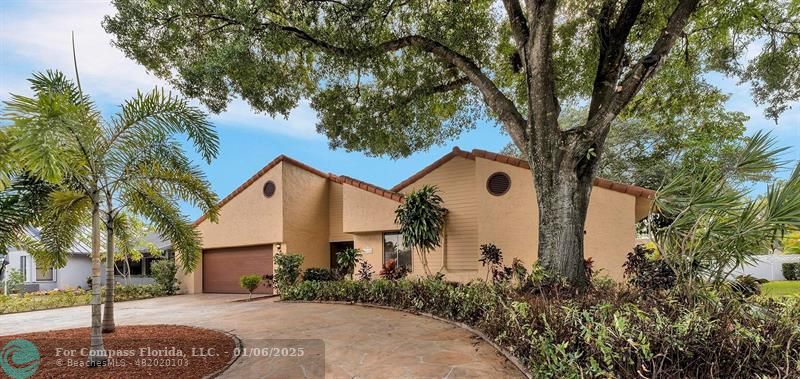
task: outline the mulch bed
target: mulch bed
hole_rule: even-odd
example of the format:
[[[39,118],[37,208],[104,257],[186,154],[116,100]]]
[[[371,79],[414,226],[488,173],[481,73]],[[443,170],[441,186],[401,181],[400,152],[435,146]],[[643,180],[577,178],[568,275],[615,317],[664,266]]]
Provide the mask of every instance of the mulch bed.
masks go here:
[[[169,378],[202,378],[219,372],[231,363],[237,343],[233,337],[222,332],[200,328],[174,325],[143,325],[141,326],[118,326],[115,332],[103,335],[104,346],[110,357],[104,367],[87,367],[90,333],[89,328],[82,328],[22,334],[9,336],[0,336],[0,346],[4,346],[13,339],[24,339],[34,343],[41,357],[39,367],[33,378],[137,378],[146,377]]]

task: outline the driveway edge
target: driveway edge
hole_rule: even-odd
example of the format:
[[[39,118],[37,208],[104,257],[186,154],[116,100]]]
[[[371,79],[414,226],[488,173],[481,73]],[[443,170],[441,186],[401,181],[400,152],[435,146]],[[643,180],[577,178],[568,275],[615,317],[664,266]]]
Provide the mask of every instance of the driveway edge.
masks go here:
[[[280,300],[280,302],[287,303],[310,303],[359,306],[369,308],[374,308],[402,312],[426,317],[452,325],[463,329],[479,337],[494,348],[510,362],[528,379],[533,379],[526,368],[515,356],[493,341],[485,334],[481,331],[477,330],[466,324],[447,319],[424,312],[414,312],[403,309],[387,306],[365,303],[337,301],[311,301],[289,300]]]

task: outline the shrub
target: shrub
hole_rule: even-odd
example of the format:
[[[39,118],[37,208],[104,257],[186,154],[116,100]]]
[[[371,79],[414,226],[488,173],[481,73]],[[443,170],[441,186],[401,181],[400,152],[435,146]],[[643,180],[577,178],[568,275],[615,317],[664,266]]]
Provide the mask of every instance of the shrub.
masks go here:
[[[296,254],[277,254],[274,258],[275,264],[276,266],[274,274],[274,284],[278,289],[282,291],[295,283],[298,279],[301,273],[300,268],[303,262],[304,258],[302,255]]]
[[[754,277],[750,275],[741,275],[736,277],[734,281],[730,282],[730,287],[733,292],[739,294],[744,297],[748,297],[761,294],[761,284],[768,282],[767,280],[763,279],[759,279]]]
[[[369,263],[363,260],[362,259],[359,263],[360,265],[358,273],[358,279],[364,281],[368,281],[372,279],[373,271],[373,266]]]
[[[626,262],[623,264],[624,268],[624,275],[627,279],[629,284],[641,289],[648,290],[665,290],[674,287],[676,282],[676,276],[674,272],[666,263],[663,259],[655,257],[655,250],[638,244],[632,251],[628,253]]]
[[[336,254],[336,258],[338,266],[339,274],[342,276],[348,276],[352,279],[356,264],[362,256],[362,253],[360,249],[352,248],[348,248],[342,251],[341,251]]]
[[[0,314],[12,313],[57,308],[89,304],[91,297],[91,290],[77,289],[72,289],[43,291],[7,296],[0,295]],[[119,285],[115,285],[114,296],[114,302],[122,301],[144,299],[166,295],[160,285],[155,284],[143,285]]]
[[[487,267],[486,281],[491,272],[494,281],[502,271],[502,250],[495,245],[490,243],[488,244],[482,244],[480,247],[480,256],[479,260],[481,263],[482,267]]]
[[[800,280],[800,262],[795,263],[782,263],[782,271],[783,275],[786,280]]]
[[[385,279],[392,280],[396,280],[404,278],[409,273],[407,269],[403,266],[398,266],[397,260],[393,259],[388,259],[384,264],[380,273],[380,276]]]
[[[261,275],[253,274],[251,275],[244,275],[240,277],[240,285],[242,288],[247,290],[249,294],[248,301],[252,299],[252,295],[254,291],[258,288],[261,283],[262,279]]]
[[[695,378],[718,377],[798,377],[800,373],[800,327],[800,298],[788,298],[778,301],[756,297],[745,301],[710,291],[698,297],[705,300],[688,304],[668,294],[652,293],[642,297],[610,287],[601,292],[591,289],[584,294],[562,298],[527,296],[506,286],[496,286],[481,281],[459,284],[436,280],[379,280],[369,281],[301,282],[282,293],[284,300],[341,301],[376,304],[417,312],[423,312],[468,325],[482,332],[526,364],[532,377],[618,377],[622,378],[639,377]]]
[[[7,284],[9,293],[21,293],[23,289],[24,285],[24,276],[22,272],[16,269],[8,269],[5,273],[7,276]]]
[[[167,295],[174,295],[181,288],[176,278],[177,271],[177,267],[174,261],[164,259],[154,262],[151,266],[151,275],[155,281]]]
[[[303,276],[303,280],[310,281],[330,281],[337,280],[337,276],[332,270],[325,268],[309,268],[304,271]]]
[[[400,232],[403,237],[404,245],[416,251],[426,277],[432,275],[428,265],[428,255],[441,245],[448,210],[442,206],[443,202],[439,189],[434,185],[425,185],[420,188],[406,195],[404,200],[395,211],[396,216],[395,223],[400,226]]]

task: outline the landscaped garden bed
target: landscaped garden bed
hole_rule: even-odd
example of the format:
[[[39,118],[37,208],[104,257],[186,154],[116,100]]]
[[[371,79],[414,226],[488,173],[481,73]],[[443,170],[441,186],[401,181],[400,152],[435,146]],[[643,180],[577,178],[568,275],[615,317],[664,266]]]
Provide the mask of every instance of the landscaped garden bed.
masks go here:
[[[36,348],[40,357],[39,366],[35,371],[35,378],[140,378],[144,377],[167,378],[202,378],[219,373],[232,363],[237,341],[231,336],[222,332],[194,327],[171,325],[145,325],[141,326],[119,326],[114,333],[103,335],[105,349],[112,356],[104,367],[86,367],[86,355],[90,334],[89,328],[82,328],[22,334],[18,335],[0,337],[0,345],[4,345],[15,339],[23,339],[31,342]]]
[[[12,295],[0,295],[0,314],[4,314],[49,309],[73,306],[85,305],[89,304],[91,297],[91,291],[80,289],[67,289],[63,290],[44,291]],[[148,285],[119,285],[115,288],[114,295],[115,302],[131,300],[135,300],[158,297],[167,295],[160,285],[154,284]]]
[[[790,298],[777,301],[759,296],[746,301],[732,293],[703,292],[691,300],[678,298],[665,292],[641,292],[604,281],[585,294],[562,292],[539,292],[535,286],[506,283],[495,284],[478,281],[462,284],[435,279],[380,280],[369,281],[303,281],[285,289],[281,297],[286,300],[321,301],[340,301],[382,305],[413,312],[422,312],[465,324],[483,333],[526,365],[532,377],[675,377],[688,378],[721,377],[795,377],[800,374],[800,299]]]

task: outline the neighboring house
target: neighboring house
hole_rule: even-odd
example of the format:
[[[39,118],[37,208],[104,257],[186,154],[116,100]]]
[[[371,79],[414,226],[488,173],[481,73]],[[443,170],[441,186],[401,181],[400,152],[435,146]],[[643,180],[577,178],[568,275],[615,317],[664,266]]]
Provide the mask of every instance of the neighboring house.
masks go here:
[[[40,267],[28,252],[10,246],[8,253],[9,264],[6,268],[6,273],[10,270],[17,270],[22,272],[25,283],[24,292],[39,291],[47,291],[55,289],[80,288],[87,289],[87,280],[91,273],[91,246],[85,242],[77,241],[70,249],[66,265],[62,268]],[[129,279],[129,284],[148,284],[154,282],[149,276],[149,268],[152,261],[159,258],[152,257],[148,252],[143,252],[143,259],[139,262],[131,262],[131,267]],[[170,245],[156,235],[150,235],[145,238],[155,245],[157,249],[161,250],[164,256],[171,256]],[[40,236],[39,230],[29,227],[26,231],[28,235],[38,240]],[[126,278],[118,273],[115,280],[119,283],[126,284]],[[102,280],[105,281],[105,264],[103,261],[102,272]],[[125,265],[121,261],[116,266],[121,268]],[[105,246],[104,239],[101,245]],[[87,236],[84,240],[90,240]]]
[[[433,272],[440,271],[449,279],[463,281],[484,277],[486,271],[478,261],[480,244],[493,243],[503,250],[506,266],[518,257],[529,267],[536,261],[538,234],[538,211],[531,173],[526,162],[515,158],[478,150],[467,152],[456,149],[390,190],[382,189],[355,179],[322,172],[285,156],[280,155],[220,202],[219,223],[211,223],[202,216],[195,224],[203,239],[202,262],[192,274],[180,274],[184,292],[243,293],[238,281],[242,274],[273,274],[273,256],[279,252],[305,255],[304,267],[330,267],[335,252],[351,246],[362,249],[365,258],[378,273],[385,260],[396,258],[416,274],[421,273],[415,254],[403,246],[394,212],[405,194],[426,184],[437,185],[449,211],[443,245],[429,256],[429,266]],[[585,255],[594,259],[595,267],[614,278],[621,279],[626,254],[635,245],[635,223],[647,215],[654,191],[598,178],[593,189],[586,226]]]

